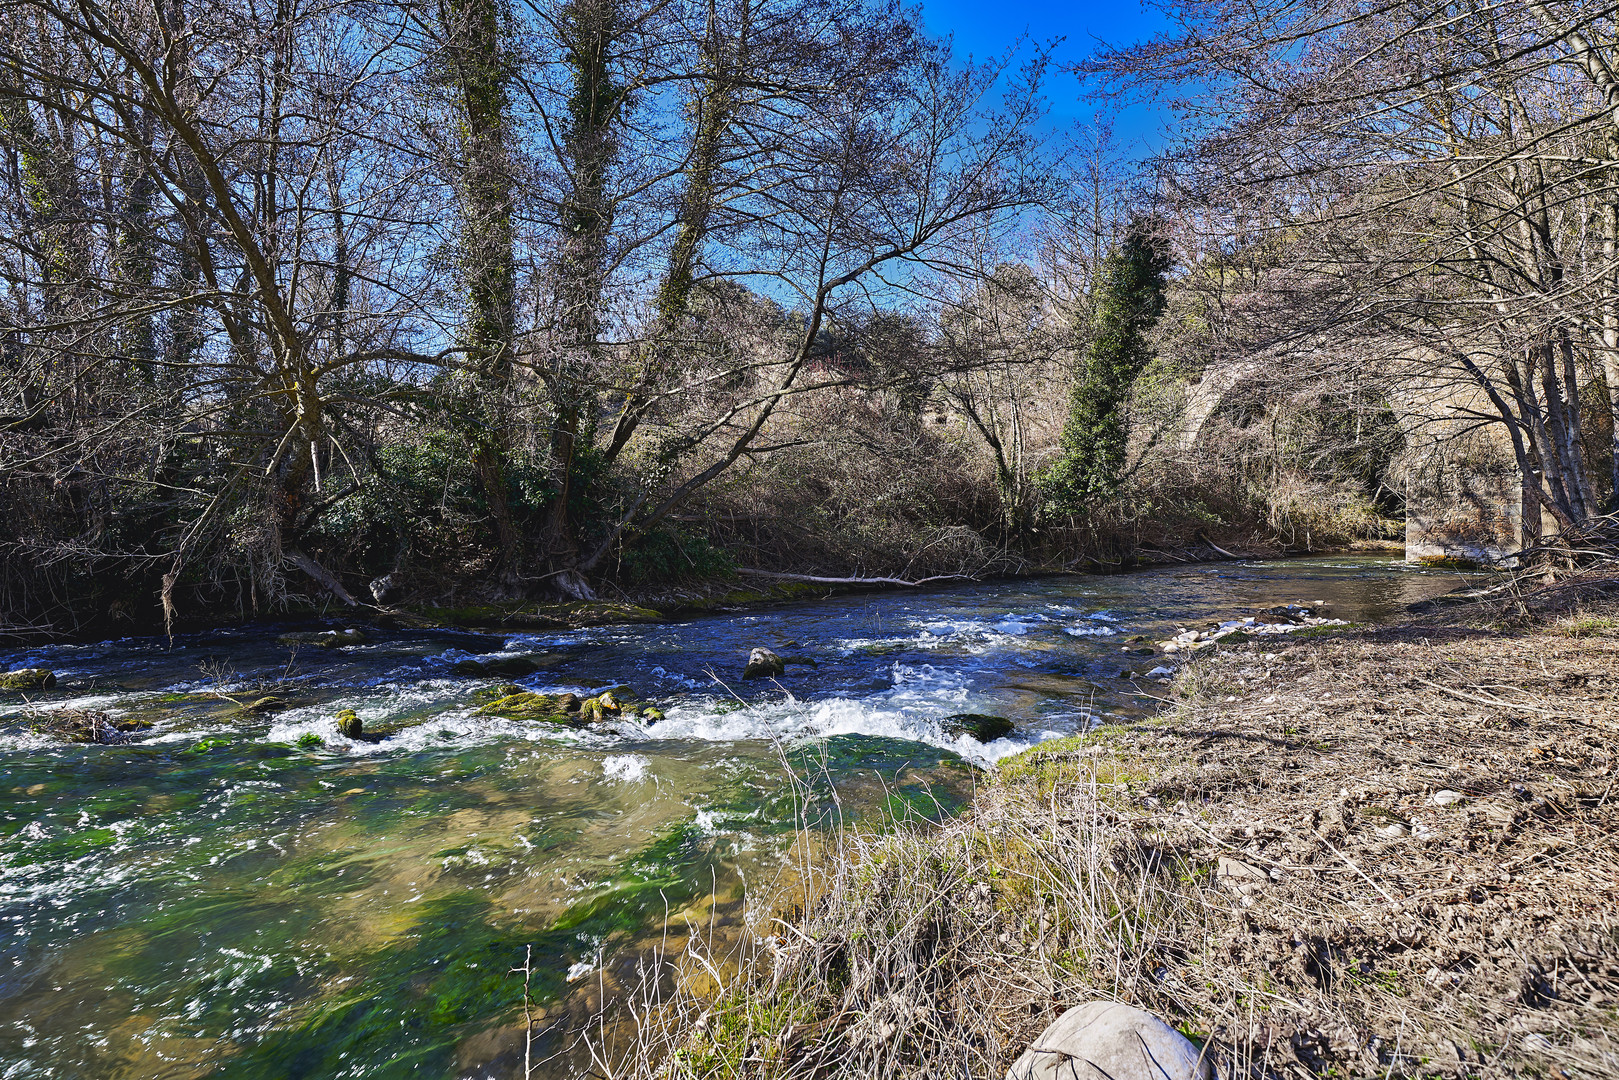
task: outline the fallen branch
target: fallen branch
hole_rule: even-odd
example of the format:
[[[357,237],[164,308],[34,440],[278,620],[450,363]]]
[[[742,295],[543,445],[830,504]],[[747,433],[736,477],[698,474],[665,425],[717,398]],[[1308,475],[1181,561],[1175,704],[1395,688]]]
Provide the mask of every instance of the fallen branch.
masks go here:
[[[328,571],[312,558],[303,552],[295,550],[287,553],[284,558],[349,606],[355,607],[360,605],[347,591],[341,583]]]
[[[938,581],[978,581],[979,579],[970,575],[960,574],[936,575],[914,580],[889,577],[830,577],[766,571],[748,568],[738,568],[736,572],[743,575],[800,581],[819,584],[848,585],[874,585],[878,584],[914,587]]]
[[[1217,545],[1205,535],[1200,537],[1203,543],[1218,553],[1236,561],[1245,558],[1230,552],[1222,548]]]

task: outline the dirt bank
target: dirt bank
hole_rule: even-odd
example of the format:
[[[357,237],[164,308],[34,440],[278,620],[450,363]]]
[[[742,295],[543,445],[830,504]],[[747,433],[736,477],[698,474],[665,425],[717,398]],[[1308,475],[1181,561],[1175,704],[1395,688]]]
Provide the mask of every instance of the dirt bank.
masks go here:
[[[841,838],[843,858],[825,868],[814,903],[775,926],[720,999],[668,1000],[635,1049],[648,1074],[675,1054],[678,1076],[1000,1076],[1035,1033],[1069,1006],[1103,996],[1149,1007],[1207,1045],[1227,1076],[1619,1076],[1619,621],[1571,616],[1537,629],[1508,632],[1422,625],[1224,649],[1185,668],[1171,686],[1142,685],[1167,701],[1157,720],[1045,745],[1007,763],[970,812],[943,829]]]

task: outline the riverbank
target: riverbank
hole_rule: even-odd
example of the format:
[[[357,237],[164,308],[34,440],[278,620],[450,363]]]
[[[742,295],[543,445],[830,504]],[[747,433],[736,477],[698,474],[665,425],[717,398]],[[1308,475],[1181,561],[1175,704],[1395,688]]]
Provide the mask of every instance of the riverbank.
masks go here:
[[[738,569],[655,584],[632,585],[607,579],[598,582],[598,599],[581,601],[539,597],[490,600],[476,582],[421,582],[384,602],[367,603],[364,579],[349,580],[342,596],[316,588],[313,595],[284,601],[276,611],[246,610],[240,596],[201,607],[180,605],[167,624],[153,594],[139,602],[121,602],[100,613],[71,613],[59,621],[0,625],[0,643],[18,647],[246,628],[260,625],[338,628],[373,626],[379,629],[572,630],[605,626],[676,622],[707,614],[723,614],[858,593],[941,591],[992,581],[1017,582],[1079,574],[1114,574],[1200,563],[1321,557],[1337,554],[1403,555],[1403,543],[1370,539],[1297,549],[1274,538],[1253,533],[1221,538],[1226,547],[1204,538],[1176,544],[1140,544],[1113,558],[1090,556],[1060,564],[1019,563],[1017,569],[981,575],[954,574],[924,575],[920,580],[874,575],[839,577],[816,573]]]
[[[1298,640],[1224,646],[1184,667],[1168,687],[1142,686],[1165,702],[1155,719],[1045,744],[1007,761],[968,811],[942,830],[844,837],[842,853],[821,871],[814,902],[766,936],[722,997],[666,1002],[656,1037],[643,1034],[636,1051],[647,1075],[674,1054],[690,1076],[1001,1076],[1033,1036],[1068,1007],[1097,997],[1124,1000],[1152,1010],[1206,1044],[1225,1075],[1613,1076],[1619,1064],[1619,788],[1616,767],[1619,617],[1600,605],[1513,628],[1426,622]]]

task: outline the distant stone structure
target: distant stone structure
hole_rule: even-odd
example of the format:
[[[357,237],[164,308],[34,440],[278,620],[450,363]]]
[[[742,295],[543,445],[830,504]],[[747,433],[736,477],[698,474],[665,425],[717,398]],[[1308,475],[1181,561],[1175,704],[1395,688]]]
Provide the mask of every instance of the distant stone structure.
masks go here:
[[[1521,481],[1515,473],[1470,462],[1461,464],[1435,460],[1421,464],[1418,475],[1408,480],[1406,492],[1406,560],[1412,562],[1498,562],[1523,548],[1523,506]]]
[[[1501,424],[1480,425],[1478,416],[1490,408],[1482,394],[1470,394],[1465,387],[1448,386],[1442,393],[1412,394],[1396,405],[1406,429],[1406,449],[1399,455],[1393,470],[1404,486],[1406,510],[1406,559],[1410,562],[1499,563],[1524,547],[1525,505],[1522,482],[1507,432]],[[1538,503],[1526,508],[1535,516],[1529,523],[1537,534],[1542,523]]]
[[[1539,505],[1526,503],[1510,439],[1502,425],[1479,422],[1492,408],[1484,395],[1464,379],[1412,383],[1390,403],[1405,434],[1405,447],[1391,467],[1389,479],[1403,490],[1406,508],[1405,550],[1409,562],[1498,563],[1524,547],[1526,508],[1534,534],[1553,523],[1542,519]],[[1250,359],[1213,365],[1188,387],[1181,414],[1180,444],[1189,451],[1206,436],[1206,428],[1228,395],[1244,381],[1263,373],[1263,366]]]

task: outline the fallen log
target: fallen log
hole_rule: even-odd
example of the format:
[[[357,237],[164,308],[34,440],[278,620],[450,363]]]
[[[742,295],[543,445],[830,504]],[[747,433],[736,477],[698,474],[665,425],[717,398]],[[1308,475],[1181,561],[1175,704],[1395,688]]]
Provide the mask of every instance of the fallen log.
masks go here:
[[[888,585],[915,587],[938,581],[976,581],[980,579],[970,575],[960,574],[936,575],[914,580],[891,577],[831,577],[766,571],[749,568],[737,568],[737,574],[821,584],[844,585]]]

